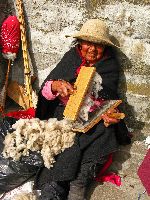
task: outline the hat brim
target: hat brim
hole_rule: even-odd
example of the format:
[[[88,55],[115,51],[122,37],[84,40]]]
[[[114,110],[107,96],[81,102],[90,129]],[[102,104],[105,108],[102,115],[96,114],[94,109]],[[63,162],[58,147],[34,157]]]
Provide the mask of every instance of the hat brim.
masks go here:
[[[116,45],[110,40],[106,38],[95,37],[87,35],[83,35],[76,33],[77,34],[69,35],[65,35],[65,37],[73,37],[74,38],[83,40],[99,44],[102,44],[110,46],[114,46],[118,48],[120,48],[120,47]]]

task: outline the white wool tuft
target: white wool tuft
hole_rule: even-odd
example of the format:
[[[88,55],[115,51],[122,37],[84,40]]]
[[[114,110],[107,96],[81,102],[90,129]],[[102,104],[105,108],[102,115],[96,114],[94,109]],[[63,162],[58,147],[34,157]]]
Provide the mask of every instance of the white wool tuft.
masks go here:
[[[76,134],[76,133],[72,131],[72,126],[70,122],[65,119],[60,121],[59,121],[55,118],[43,121],[36,118],[32,118],[34,119],[22,119],[18,120],[12,127],[16,130],[12,133],[8,133],[5,138],[4,143],[3,156],[7,158],[11,157],[15,160],[19,160],[22,155],[24,156],[28,156],[29,154],[29,150],[34,151],[40,152],[43,158],[45,166],[48,168],[52,167],[55,161],[54,157],[66,149],[72,146],[74,142],[74,138]]]
[[[90,97],[93,96],[96,100],[98,97],[98,93],[102,88],[101,83],[102,85],[102,79],[100,75],[96,72],[94,78],[93,76],[93,80],[92,80],[90,88],[88,90],[87,95],[86,95],[82,106],[81,107],[79,114],[79,118],[85,121],[88,121],[89,109],[90,111],[91,106],[95,105],[94,104],[94,102],[92,98]]]
[[[16,57],[16,53],[6,52],[8,53],[3,54],[5,53],[2,53],[3,57],[6,59],[14,61]]]
[[[149,150],[150,148],[150,136],[148,136],[145,141],[145,143]]]
[[[17,194],[13,196],[13,200],[37,200],[37,198],[35,194],[31,193],[25,193],[21,194]]]
[[[32,95],[33,107],[36,108],[37,106],[38,98],[38,94],[37,96],[36,91],[32,90]]]
[[[98,92],[103,89],[102,84],[102,79],[100,75],[96,72],[94,78],[93,76],[92,84],[92,88],[91,92],[94,97],[97,98],[98,98]]]

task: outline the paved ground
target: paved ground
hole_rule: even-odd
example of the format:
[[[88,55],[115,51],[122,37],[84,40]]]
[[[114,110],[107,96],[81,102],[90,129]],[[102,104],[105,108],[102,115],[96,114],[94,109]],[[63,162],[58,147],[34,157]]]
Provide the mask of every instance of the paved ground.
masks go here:
[[[110,170],[111,171],[119,172],[118,173],[121,178],[122,185],[119,187],[111,183],[105,182],[104,184],[94,183],[89,189],[89,193],[88,200],[140,200],[150,200],[150,196],[148,196],[146,191],[144,194],[142,194],[145,190],[145,189],[140,180],[137,174],[137,171],[139,167],[141,162],[142,162],[147,151],[147,147],[145,146],[144,141],[133,141],[132,145],[129,145],[125,147],[120,147],[120,151],[115,155],[115,160]],[[142,198],[138,198],[140,193]]]
[[[138,196],[140,192],[141,193],[145,190],[141,184],[139,179],[135,179],[130,177],[125,177],[127,178],[122,178],[122,186],[118,187],[109,183],[106,183],[102,185],[98,184],[94,184],[92,188],[89,191],[89,196],[88,200],[138,200]],[[150,199],[146,193],[141,196],[141,200],[146,200]]]

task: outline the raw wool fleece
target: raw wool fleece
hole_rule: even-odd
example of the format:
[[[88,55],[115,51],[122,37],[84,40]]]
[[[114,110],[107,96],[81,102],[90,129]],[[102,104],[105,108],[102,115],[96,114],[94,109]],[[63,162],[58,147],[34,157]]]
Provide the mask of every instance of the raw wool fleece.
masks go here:
[[[15,131],[6,135],[4,142],[3,156],[6,158],[10,157],[14,160],[19,160],[21,156],[28,156],[29,154],[29,150],[34,151],[40,152],[43,158],[45,167],[49,168],[53,166],[53,164],[55,161],[54,156],[55,156],[62,152],[67,148],[71,147],[73,144],[76,133],[72,131],[72,126],[70,122],[64,119],[60,121],[59,122],[56,118],[52,118],[48,120],[43,121],[37,118],[32,118],[34,119],[21,119],[16,122],[12,127]]]
[[[21,194],[18,194],[12,197],[14,198],[11,200],[37,200],[37,198],[35,194],[31,193],[25,193]]]
[[[82,120],[87,121],[88,121],[88,117],[90,108],[94,105],[94,100],[90,97],[93,96],[96,100],[98,97],[98,93],[102,88],[102,79],[100,75],[96,72],[91,82],[91,84],[88,90],[86,95],[82,106],[81,107],[79,114],[79,119],[81,118]]]
[[[150,136],[148,136],[145,141],[145,144],[149,150],[150,148]]]

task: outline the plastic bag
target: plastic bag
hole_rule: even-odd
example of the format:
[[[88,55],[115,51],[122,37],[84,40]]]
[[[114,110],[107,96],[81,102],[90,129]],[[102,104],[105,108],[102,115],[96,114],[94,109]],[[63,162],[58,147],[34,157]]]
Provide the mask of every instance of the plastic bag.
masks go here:
[[[19,186],[35,175],[41,165],[43,165],[43,161],[39,154],[34,152],[30,152],[30,155],[25,157],[22,157],[20,161],[14,161],[11,159],[7,159],[2,156],[2,153],[4,145],[3,143],[5,136],[7,133],[7,131],[11,132],[13,131],[12,126],[12,124],[16,122],[18,120],[10,118],[7,118],[2,121],[4,122],[0,122],[0,193],[8,192],[9,191]]]

